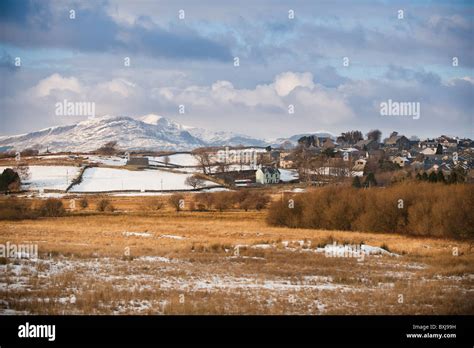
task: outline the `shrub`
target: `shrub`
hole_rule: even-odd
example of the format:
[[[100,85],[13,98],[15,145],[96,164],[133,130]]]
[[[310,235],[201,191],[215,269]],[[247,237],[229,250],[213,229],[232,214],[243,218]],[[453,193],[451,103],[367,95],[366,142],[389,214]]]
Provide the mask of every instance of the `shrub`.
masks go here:
[[[97,204],[97,210],[101,212],[107,212],[105,211],[113,212],[115,209],[112,204],[109,200],[104,198],[105,199],[100,199]]]
[[[79,204],[79,206],[83,209],[87,208],[89,204],[87,198],[83,197],[85,198],[80,199]]]
[[[14,170],[10,168],[6,168],[0,175],[0,191],[8,192],[9,191],[15,191],[19,189],[21,185],[21,180],[18,174]]]
[[[40,215],[46,217],[58,217],[64,215],[65,211],[65,209],[61,200],[56,198],[49,198],[47,199],[41,203],[39,210],[40,211]]]
[[[201,203],[197,203],[196,208],[197,211],[205,211],[207,210],[205,205]]]
[[[254,201],[255,203],[255,209],[257,210],[265,209],[270,201],[270,196],[266,194],[255,194],[256,196]]]
[[[164,203],[161,199],[157,198],[154,198],[150,200],[147,205],[148,209],[150,209],[156,211],[160,210],[164,207]]]
[[[228,209],[232,207],[233,203],[233,196],[231,192],[216,192],[218,193],[214,193],[214,207],[221,212]]]
[[[200,207],[199,211],[200,210],[204,211],[205,210],[210,210],[212,207],[214,202],[214,198],[213,194],[206,192],[203,193],[199,193],[196,197],[196,202],[198,207]]]
[[[269,207],[269,211],[267,217],[267,222],[273,225],[281,225],[294,228],[298,227],[302,225],[303,202],[299,198],[293,197],[286,197],[281,200],[276,201]]]
[[[178,212],[181,211],[182,208],[184,208],[184,196],[181,194],[174,194],[169,197],[168,201],[173,208]]]
[[[37,216],[36,211],[32,210],[30,202],[25,200],[21,200],[14,197],[10,197],[10,198],[0,201],[0,220],[18,220],[22,219],[33,218]]]
[[[360,183],[360,178],[357,176],[355,176],[352,183],[352,186],[356,188],[361,188],[362,186],[361,181]]]

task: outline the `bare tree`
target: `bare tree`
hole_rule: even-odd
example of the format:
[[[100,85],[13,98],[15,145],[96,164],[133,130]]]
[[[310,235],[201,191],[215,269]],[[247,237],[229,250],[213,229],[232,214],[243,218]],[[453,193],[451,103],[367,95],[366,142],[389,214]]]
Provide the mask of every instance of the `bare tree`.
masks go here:
[[[198,175],[195,174],[186,178],[185,183],[186,185],[191,186],[195,189],[198,187],[202,187],[204,184],[204,180]]]
[[[197,149],[192,152],[193,156],[197,159],[204,174],[206,175],[211,173],[212,162],[211,157],[209,153],[206,149]]]

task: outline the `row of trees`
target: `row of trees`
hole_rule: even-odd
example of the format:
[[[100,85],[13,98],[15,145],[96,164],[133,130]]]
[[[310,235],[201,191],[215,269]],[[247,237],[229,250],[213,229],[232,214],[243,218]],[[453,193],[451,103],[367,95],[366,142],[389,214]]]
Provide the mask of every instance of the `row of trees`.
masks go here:
[[[414,176],[417,181],[422,181],[432,183],[457,184],[466,182],[467,176],[467,172],[460,166],[456,167],[446,176],[444,174],[441,170],[437,171],[432,171],[428,174],[428,172],[418,173]],[[356,188],[369,187],[377,186],[378,182],[374,173],[370,172],[364,178],[354,177],[351,185]],[[399,183],[405,181],[413,181],[414,171],[400,171],[390,176],[389,184]],[[380,173],[379,178],[386,177],[382,174],[388,174],[386,173]],[[382,180],[383,185],[385,180]]]
[[[269,207],[267,219],[268,223],[272,225],[299,228],[307,228],[355,231],[397,233],[415,235],[462,238],[474,238],[474,215],[471,210],[474,205],[474,185],[462,184],[450,186],[439,184],[408,182],[382,189],[359,190],[349,187],[329,186],[310,192],[294,196],[289,196],[281,201],[275,202]]]
[[[33,206],[31,201],[12,197],[8,199],[0,201],[0,220],[6,220],[29,219],[41,217],[56,217],[64,215],[65,209],[61,200],[53,198],[49,198],[40,202],[35,206]]]
[[[337,142],[340,143],[344,143],[349,145],[353,145],[360,141],[364,139],[362,132],[358,130],[353,130],[345,132],[344,132],[337,138]],[[382,141],[381,140],[382,132],[377,129],[369,131],[366,135],[368,140],[374,140],[378,142]]]
[[[451,184],[462,183],[466,181],[467,175],[466,171],[461,167],[456,167],[449,173],[450,174],[446,177],[441,170],[436,171],[431,171],[429,174],[426,172],[416,174],[416,178],[418,181],[422,181],[434,183],[440,183]]]
[[[218,192],[210,193],[206,192],[197,194],[191,199],[185,199],[184,194],[173,194],[168,199],[168,203],[178,212],[182,210],[201,211],[217,210],[222,212],[222,211],[230,209],[241,209],[247,211],[253,209],[260,210],[266,208],[270,200],[270,196],[261,192],[245,190],[233,192]],[[161,208],[163,205],[155,202],[152,206]]]

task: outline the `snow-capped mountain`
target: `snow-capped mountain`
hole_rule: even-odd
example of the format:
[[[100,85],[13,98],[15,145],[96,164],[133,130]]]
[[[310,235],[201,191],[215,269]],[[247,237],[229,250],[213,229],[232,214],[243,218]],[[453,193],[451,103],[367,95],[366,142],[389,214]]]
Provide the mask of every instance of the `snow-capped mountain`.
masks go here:
[[[266,146],[269,144],[263,140],[262,140],[231,132],[221,131],[212,131],[201,128],[193,127],[182,125],[155,114],[149,114],[140,118],[140,120],[146,123],[154,125],[165,125],[174,127],[188,132],[193,136],[199,139],[209,146],[220,146],[224,145],[233,146],[241,145],[254,146]]]
[[[107,116],[92,118],[73,125],[51,127],[42,130],[21,135],[0,137],[0,149],[20,151],[25,149],[34,147],[42,151],[48,149],[52,152],[68,151],[75,152],[86,152],[95,150],[110,141],[117,141],[119,148],[126,150],[191,150],[198,147],[207,146],[221,146],[225,145],[232,146],[240,145],[253,146],[264,146],[268,145],[265,141],[228,132],[215,132],[198,128],[184,126],[161,116],[150,114],[137,119],[130,117],[120,116],[116,117]]]

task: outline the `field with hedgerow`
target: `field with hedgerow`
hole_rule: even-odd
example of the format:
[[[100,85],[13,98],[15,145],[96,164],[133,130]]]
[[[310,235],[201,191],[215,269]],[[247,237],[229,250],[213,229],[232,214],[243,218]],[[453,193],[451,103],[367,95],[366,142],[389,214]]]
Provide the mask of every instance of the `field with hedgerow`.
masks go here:
[[[0,255],[0,312],[6,314],[332,314],[474,314],[473,197],[472,185],[446,185],[415,183],[381,188],[360,189],[345,187],[312,188],[302,193],[288,193],[267,189],[257,189],[210,193],[188,193],[153,196],[65,195],[60,198],[0,197],[0,245],[38,245],[37,258],[28,255],[18,258]]]

